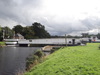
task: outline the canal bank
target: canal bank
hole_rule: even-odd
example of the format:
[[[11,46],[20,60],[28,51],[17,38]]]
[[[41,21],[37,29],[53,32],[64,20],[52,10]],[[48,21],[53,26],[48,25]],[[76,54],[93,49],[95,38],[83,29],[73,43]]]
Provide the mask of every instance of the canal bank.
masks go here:
[[[5,47],[6,46],[5,42],[1,41],[0,43],[0,47]]]
[[[99,47],[99,43],[88,43],[87,46],[75,46],[67,47],[60,49],[46,58],[46,60],[42,63],[39,64],[34,67],[28,72],[27,72],[23,75],[100,75],[100,63],[99,65],[100,61],[99,62],[100,58],[100,51],[98,47]]]

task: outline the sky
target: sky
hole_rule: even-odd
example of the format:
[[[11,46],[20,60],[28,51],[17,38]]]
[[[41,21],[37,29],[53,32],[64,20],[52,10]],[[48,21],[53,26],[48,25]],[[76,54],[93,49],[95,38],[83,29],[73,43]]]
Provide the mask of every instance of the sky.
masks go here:
[[[77,34],[87,32],[85,33],[96,34],[99,32],[100,32],[100,0],[0,0],[0,24],[2,27],[7,26],[11,28],[16,25],[28,26],[32,25],[32,23],[36,22],[40,23],[45,26],[46,30],[52,35],[56,35],[73,34]]]

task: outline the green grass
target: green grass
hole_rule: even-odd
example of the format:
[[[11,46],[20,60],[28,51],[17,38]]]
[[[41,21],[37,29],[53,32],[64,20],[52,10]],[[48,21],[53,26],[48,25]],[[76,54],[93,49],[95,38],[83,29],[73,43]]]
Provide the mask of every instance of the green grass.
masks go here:
[[[5,45],[5,42],[0,42],[0,45]]]
[[[25,73],[25,75],[100,75],[100,52],[99,48],[98,48],[100,44],[98,43],[90,43],[85,46],[77,46],[64,48],[57,51],[49,56],[48,57],[44,62],[34,67],[28,72]]]

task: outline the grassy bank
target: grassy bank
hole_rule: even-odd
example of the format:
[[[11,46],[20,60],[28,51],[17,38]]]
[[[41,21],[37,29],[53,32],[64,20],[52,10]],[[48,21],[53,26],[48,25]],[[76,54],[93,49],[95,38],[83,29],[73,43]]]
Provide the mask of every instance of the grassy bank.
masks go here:
[[[0,45],[5,45],[5,42],[0,41]]]
[[[25,73],[25,75],[100,75],[100,52],[99,48],[98,48],[100,44],[98,43],[91,43],[89,44],[85,45],[87,46],[79,46],[69,47],[61,49],[54,53],[49,56],[48,57],[45,62],[42,63],[36,66],[29,71],[30,72]]]

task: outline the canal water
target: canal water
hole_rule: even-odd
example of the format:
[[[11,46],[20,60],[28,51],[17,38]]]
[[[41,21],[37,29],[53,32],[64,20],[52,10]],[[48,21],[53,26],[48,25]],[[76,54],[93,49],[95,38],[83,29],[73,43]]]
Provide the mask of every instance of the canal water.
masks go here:
[[[21,72],[25,71],[25,70],[26,66],[25,68],[26,62],[26,58],[33,53],[34,53],[35,50],[40,49],[36,47],[2,47],[4,48],[0,48],[0,75],[15,75],[19,72]]]

